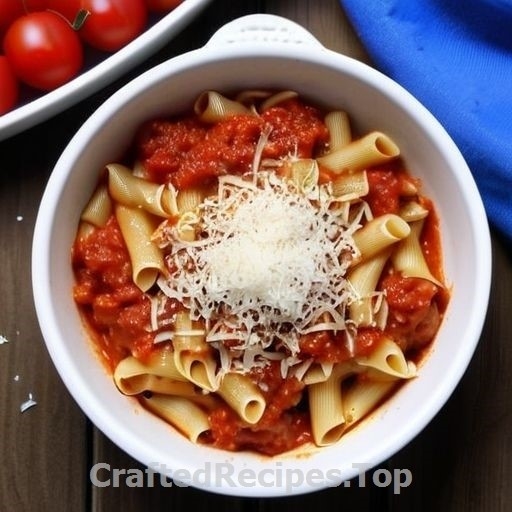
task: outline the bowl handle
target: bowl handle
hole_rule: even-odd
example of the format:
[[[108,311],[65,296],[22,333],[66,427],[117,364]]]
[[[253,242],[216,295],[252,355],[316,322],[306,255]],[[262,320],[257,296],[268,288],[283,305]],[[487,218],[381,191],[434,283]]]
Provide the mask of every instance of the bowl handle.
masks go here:
[[[252,14],[234,20],[221,27],[210,39],[206,45],[207,47],[245,43],[285,44],[288,45],[314,45],[312,46],[323,48],[322,44],[309,32],[298,24],[287,19],[279,16],[267,14]]]

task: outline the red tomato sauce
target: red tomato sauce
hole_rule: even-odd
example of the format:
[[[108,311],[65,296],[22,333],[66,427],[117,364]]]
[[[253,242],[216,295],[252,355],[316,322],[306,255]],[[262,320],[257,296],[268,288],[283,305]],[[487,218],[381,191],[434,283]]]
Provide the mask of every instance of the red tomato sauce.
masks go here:
[[[403,201],[404,191],[410,183],[414,187],[419,187],[419,180],[410,176],[404,168],[401,160],[398,160],[366,170],[369,186],[369,193],[365,198],[371,208],[374,216],[378,216],[389,213],[398,214],[401,205]]]
[[[132,269],[128,252],[115,217],[112,215],[105,227],[94,231],[86,237],[78,238],[73,246],[72,261],[76,279],[73,295],[93,333],[99,351],[108,368],[113,371],[118,363],[125,357],[131,354],[144,361],[153,349],[154,332],[148,332],[150,323],[150,302],[143,292],[132,282]],[[172,314],[172,302],[170,302],[166,314]]]
[[[321,111],[294,99],[267,110],[259,116],[234,116],[211,126],[190,116],[169,120],[162,119],[145,123],[136,137],[134,158],[141,161],[149,180],[159,183],[171,183],[179,190],[208,184],[223,174],[242,174],[250,171],[256,147],[263,129],[270,125],[271,130],[261,158],[277,159],[287,154],[305,158],[317,156],[327,146],[328,134]],[[96,229],[87,236],[77,238],[73,248],[72,259],[76,280],[74,298],[90,327],[99,351],[111,372],[125,356],[132,355],[144,362],[154,349],[150,299],[133,282],[130,258],[116,219],[112,216],[105,227]],[[389,309],[388,324],[384,332],[375,327],[359,328],[354,340],[354,352],[349,351],[346,334],[323,331],[304,335],[299,338],[300,355],[316,362],[341,363],[353,357],[369,356],[384,336],[392,336],[408,355],[418,352],[431,342],[438,328],[448,300],[448,292],[423,279],[405,278],[388,267],[377,287],[385,292]],[[210,431],[202,436],[202,441],[227,450],[252,450],[269,455],[275,455],[292,449],[312,440],[305,385],[295,378],[281,379],[279,363],[273,362],[265,367],[252,369],[249,375],[262,391],[267,403],[263,416],[257,424],[249,425],[241,420],[233,410],[225,404],[209,412]],[[406,198],[403,191],[419,186],[419,181],[409,175],[400,160],[366,170],[371,191],[365,198],[375,216],[398,212]],[[438,280],[443,281],[439,223],[431,202],[421,197],[421,204],[430,211],[422,233],[421,244],[431,271]],[[159,314],[168,320],[183,306],[170,299]]]
[[[347,361],[352,357],[359,357],[369,355],[377,343],[382,339],[383,333],[379,329],[367,327],[359,329],[355,337],[353,355],[349,350],[345,335],[335,334],[330,331],[320,331],[304,335],[300,338],[299,343],[301,354],[311,357],[317,362],[339,363]]]
[[[279,364],[273,363],[263,368],[259,368],[252,371],[250,375],[253,381],[259,384],[267,403],[263,416],[257,424],[249,426],[240,420],[236,414],[228,406],[222,406],[211,413],[209,418],[212,428],[208,439],[214,446],[232,451],[249,450],[254,450],[267,455],[275,455],[295,448],[311,440],[311,429],[307,409],[295,407],[301,403],[304,385],[295,378],[281,379]]]
[[[389,309],[387,325],[385,332],[410,356],[412,351],[417,351],[423,348],[432,341],[439,327],[442,311],[437,302],[437,297],[439,288],[434,284],[424,279],[416,278],[407,278],[395,273],[390,273],[382,279],[381,287],[386,293],[386,297]]]
[[[404,351],[409,351],[409,355],[426,347],[433,339],[438,329],[449,299],[449,291],[423,279],[404,277],[387,269],[384,273],[378,288],[385,291],[389,309],[388,326],[383,334],[390,335],[401,347]],[[367,170],[370,193],[365,197],[375,216],[391,213],[397,214],[404,201],[409,197],[403,192],[412,186],[419,189],[420,182],[406,171],[400,159],[391,163]],[[439,220],[432,203],[427,197],[419,196],[419,202],[429,213],[424,224],[420,241],[424,255],[430,270],[435,278],[442,282],[444,281]]]
[[[178,190],[194,186],[203,186],[216,177],[227,174],[240,174],[250,171],[255,149],[264,126],[272,127],[262,158],[277,158],[285,154],[296,154],[301,157],[311,157],[314,151],[327,142],[328,134],[319,111],[296,100],[289,100],[281,105],[268,109],[259,116],[233,116],[214,125],[209,125],[191,117],[178,120],[159,120],[150,122],[141,129],[137,139],[137,154],[148,173],[149,179],[160,183],[171,182]]]

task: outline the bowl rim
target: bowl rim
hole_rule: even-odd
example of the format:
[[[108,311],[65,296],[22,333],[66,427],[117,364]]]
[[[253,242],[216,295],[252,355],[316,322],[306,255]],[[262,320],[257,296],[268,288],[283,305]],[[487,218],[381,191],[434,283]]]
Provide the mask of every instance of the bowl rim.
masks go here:
[[[44,93],[0,116],[0,141],[6,139],[38,124],[70,107],[81,100],[91,95],[113,81],[156,51],[179,32],[187,23],[213,0],[186,0],[145,29],[141,34],[122,48],[104,58],[95,65],[82,71],[73,79],[54,90]]]

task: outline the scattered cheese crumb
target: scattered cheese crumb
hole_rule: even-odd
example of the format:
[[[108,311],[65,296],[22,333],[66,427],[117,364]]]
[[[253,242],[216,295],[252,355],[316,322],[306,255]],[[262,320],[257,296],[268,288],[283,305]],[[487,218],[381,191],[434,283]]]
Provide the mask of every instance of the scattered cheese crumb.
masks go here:
[[[23,216],[19,215],[16,217],[17,222],[18,221],[19,222],[23,220]]]
[[[21,404],[20,408],[20,412],[23,413],[33,406],[37,405],[37,403],[33,398],[33,397],[32,393],[29,393],[28,398],[28,400],[27,400]]]
[[[16,382],[18,382],[20,380],[20,376],[19,375],[15,375],[13,380]]]
[[[0,345],[5,344],[3,343],[8,343],[9,341],[5,336],[1,335],[0,336]]]

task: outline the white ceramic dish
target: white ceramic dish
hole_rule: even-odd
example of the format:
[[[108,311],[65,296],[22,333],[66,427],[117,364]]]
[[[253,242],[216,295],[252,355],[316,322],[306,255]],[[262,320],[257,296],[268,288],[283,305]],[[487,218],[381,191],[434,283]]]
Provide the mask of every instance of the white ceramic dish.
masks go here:
[[[210,0],[186,0],[123,48],[104,59],[93,67],[85,71],[69,82],[56,89],[41,96],[5,114],[0,116],[0,140],[5,139],[37,124],[59,113],[105,86],[142,61],[156,51],[181,30]]]
[[[366,65],[324,48],[310,33],[285,19],[266,15],[253,15],[234,21],[218,31],[204,48],[175,58],[151,70],[122,88],[100,107],[81,128],[59,159],[44,195],[36,225],[33,250],[33,285],[38,317],[49,352],[65,384],[89,418],[120,447],[140,462],[175,474],[196,487],[230,495],[273,496],[303,493],[337,484],[358,474],[363,467],[375,466],[402,448],[425,427],[448,399],[466,369],[478,341],[485,316],[490,286],[491,262],[489,232],[481,200],[467,166],[451,139],[431,114],[400,86]],[[96,185],[96,170],[123,154],[136,128],[143,120],[159,115],[176,113],[189,107],[200,92],[206,89],[229,91],[252,87],[292,88],[314,100],[348,110],[360,130],[381,129],[396,139],[412,172],[423,179],[426,191],[437,204],[441,222],[447,279],[453,286],[451,302],[436,342],[417,379],[411,381],[370,418],[332,447],[309,450],[307,456],[288,455],[272,459],[248,453],[232,453],[193,444],[135,403],[119,393],[90,348],[71,295],[73,280],[69,256],[81,209]],[[243,482],[244,470],[252,471],[257,478]]]

